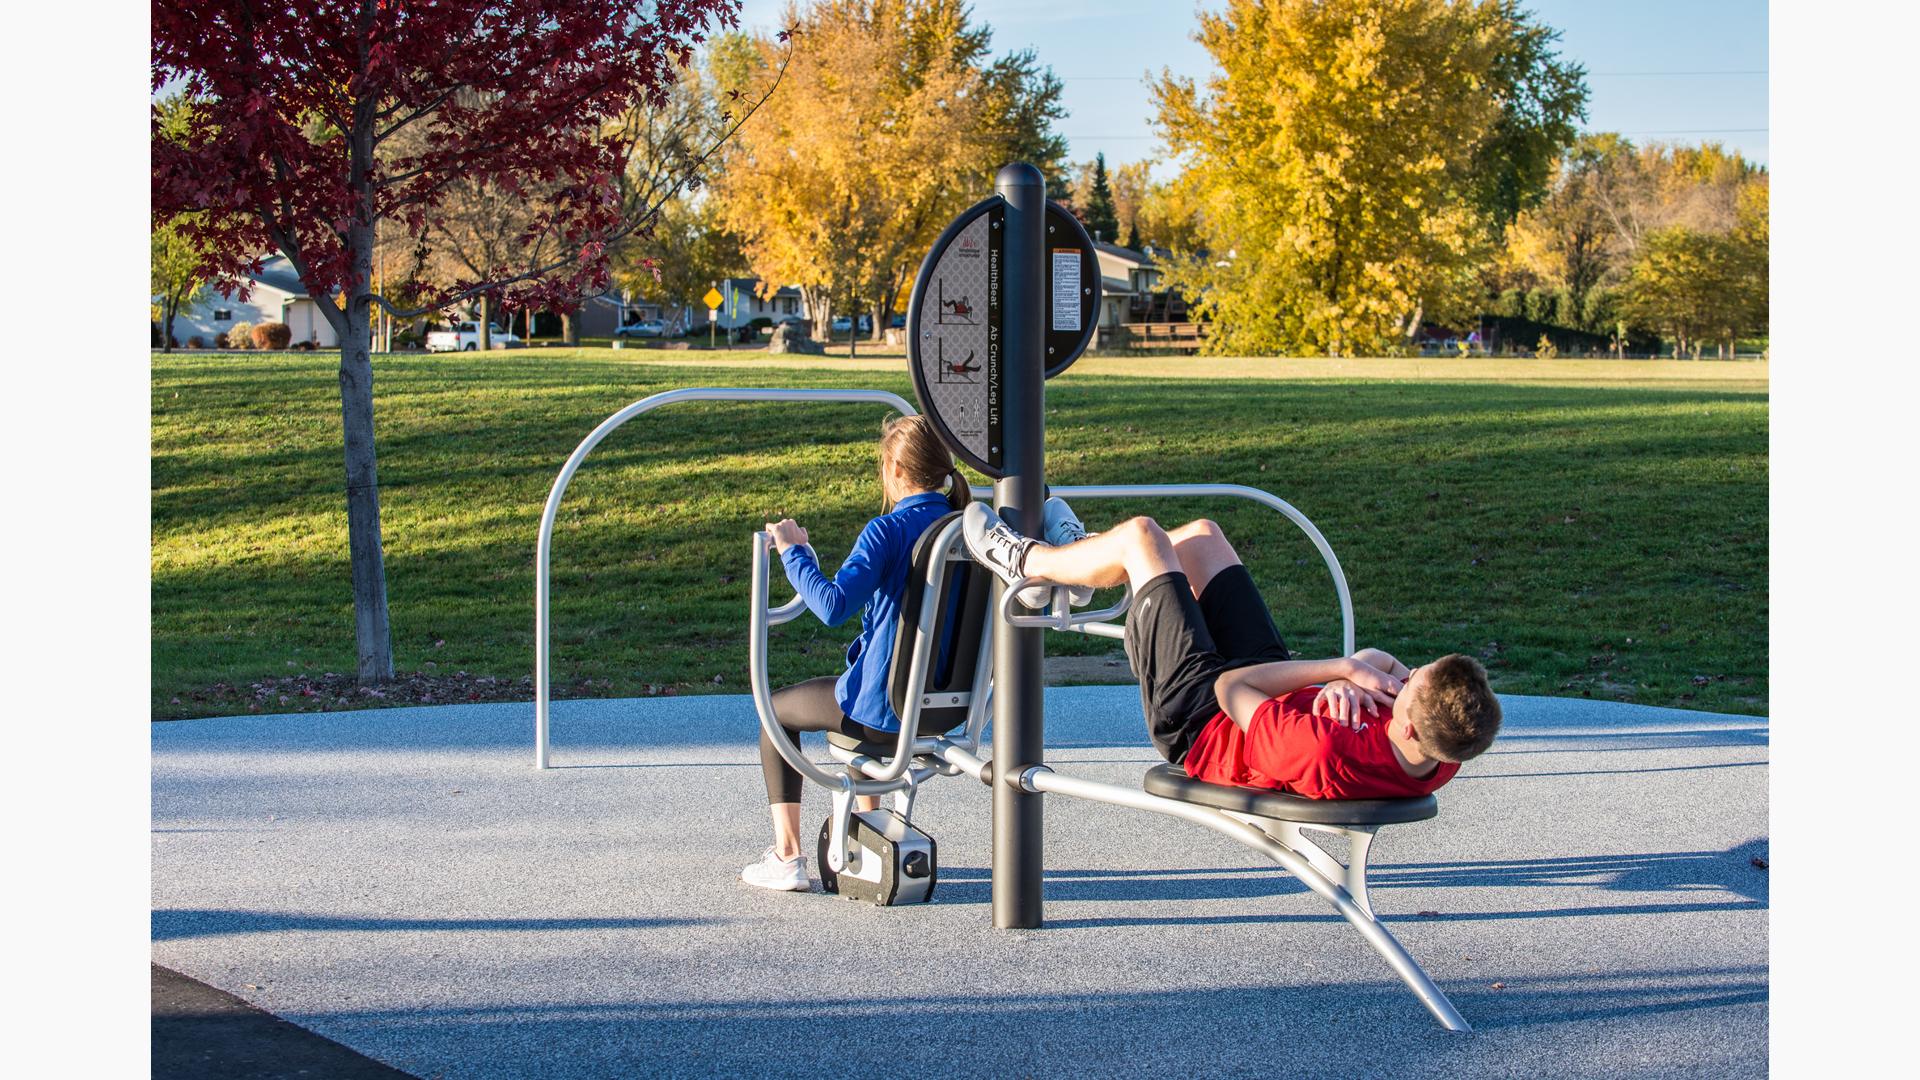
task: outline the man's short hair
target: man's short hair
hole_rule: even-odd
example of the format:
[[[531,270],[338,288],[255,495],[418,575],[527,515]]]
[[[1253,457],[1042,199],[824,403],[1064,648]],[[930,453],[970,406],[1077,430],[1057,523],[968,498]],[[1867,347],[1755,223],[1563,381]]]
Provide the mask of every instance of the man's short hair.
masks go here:
[[[1501,705],[1491,689],[1484,667],[1474,658],[1461,654],[1451,654],[1429,663],[1417,703],[1418,717],[1413,726],[1421,748],[1444,762],[1464,762],[1482,753],[1492,745],[1502,721]]]

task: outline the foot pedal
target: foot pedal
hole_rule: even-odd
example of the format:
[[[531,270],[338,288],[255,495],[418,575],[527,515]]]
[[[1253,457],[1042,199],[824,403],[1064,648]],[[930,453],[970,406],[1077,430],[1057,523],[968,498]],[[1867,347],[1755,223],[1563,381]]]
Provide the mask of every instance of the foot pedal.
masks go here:
[[[849,865],[839,873],[832,870],[828,858],[832,820],[823,821],[818,846],[818,866],[825,891],[883,906],[931,901],[937,878],[936,842],[890,809],[854,813],[849,824]]]

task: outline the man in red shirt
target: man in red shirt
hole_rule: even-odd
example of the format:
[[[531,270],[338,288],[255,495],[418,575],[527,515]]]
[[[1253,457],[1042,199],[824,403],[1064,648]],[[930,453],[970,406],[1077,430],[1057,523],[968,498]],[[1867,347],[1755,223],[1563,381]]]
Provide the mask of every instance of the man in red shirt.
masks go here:
[[[1132,518],[1110,530],[1058,548],[1021,536],[978,502],[966,511],[965,532],[970,552],[1010,585],[1028,576],[1063,585],[1106,587],[1128,582],[1134,593],[1124,641],[1141,689],[1150,735],[1161,753],[1197,779],[1213,783],[1278,789],[1311,799],[1400,798],[1427,794],[1448,782],[1462,763],[1489,748],[1500,726],[1501,709],[1479,662],[1457,653],[1412,670],[1377,648],[1327,660],[1292,660],[1256,587],[1218,524],[1201,519],[1168,531],[1150,518]],[[1072,514],[1055,498],[1046,510],[1049,522]]]

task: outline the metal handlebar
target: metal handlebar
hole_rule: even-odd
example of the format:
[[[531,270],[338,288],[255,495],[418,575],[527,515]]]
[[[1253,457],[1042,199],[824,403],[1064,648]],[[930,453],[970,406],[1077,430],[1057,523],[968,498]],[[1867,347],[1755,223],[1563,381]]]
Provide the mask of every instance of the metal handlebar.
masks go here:
[[[863,780],[823,770],[801,754],[795,740],[786,738],[773,710],[767,668],[768,629],[776,615],[769,602],[770,581],[767,532],[753,533],[749,655],[750,687],[762,729],[780,756],[797,772],[829,788],[859,795],[880,794],[908,786],[912,780],[903,778],[911,764],[921,706],[931,660],[937,604],[922,604],[905,698],[906,714],[898,717],[900,728],[892,761]],[[949,559],[936,558],[926,587],[929,596],[941,596]],[[946,552],[958,534],[962,523],[957,517],[935,538],[936,550]],[[804,600],[797,597],[779,610],[797,612]]]
[[[1050,629],[1066,631],[1092,623],[1105,623],[1127,612],[1132,592],[1130,585],[1117,604],[1109,608],[1075,614],[1063,603],[1065,587],[1052,586],[1052,603],[1049,613],[1038,615],[1018,615],[1013,612],[1019,593],[1027,587],[1050,584],[1042,578],[1027,577],[1003,590],[999,604],[999,616],[1014,627]]]

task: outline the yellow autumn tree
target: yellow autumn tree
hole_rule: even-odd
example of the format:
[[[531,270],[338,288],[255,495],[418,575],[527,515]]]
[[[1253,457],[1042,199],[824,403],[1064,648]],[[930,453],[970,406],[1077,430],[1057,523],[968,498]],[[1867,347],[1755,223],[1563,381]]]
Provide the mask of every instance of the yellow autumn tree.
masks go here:
[[[993,170],[1014,156],[1036,157],[1042,170],[1057,171],[1065,143],[1049,131],[1058,110],[1059,81],[1027,52],[991,60],[988,27],[971,25],[963,0],[823,0],[802,11],[790,5],[786,14],[794,49],[781,88],[742,129],[714,189],[721,219],[739,237],[751,269],[769,286],[798,283],[811,316],[823,328],[834,310],[876,311],[875,335],[928,246],[954,214],[989,191]],[[771,64],[779,42],[758,41],[763,64]]]
[[[1159,130],[1181,172],[1178,183],[1197,211],[1205,251],[1174,262],[1168,281],[1191,296],[1212,325],[1206,347],[1216,354],[1375,354],[1400,350],[1423,316],[1462,313],[1475,295],[1474,269],[1490,252],[1503,209],[1528,203],[1527,184],[1545,182],[1539,161],[1584,106],[1580,72],[1546,50],[1553,34],[1534,25],[1508,0],[1230,0],[1219,14],[1201,13],[1198,37],[1220,69],[1203,85],[1165,73],[1153,86]],[[1507,170],[1506,183],[1489,184],[1490,170]]]

